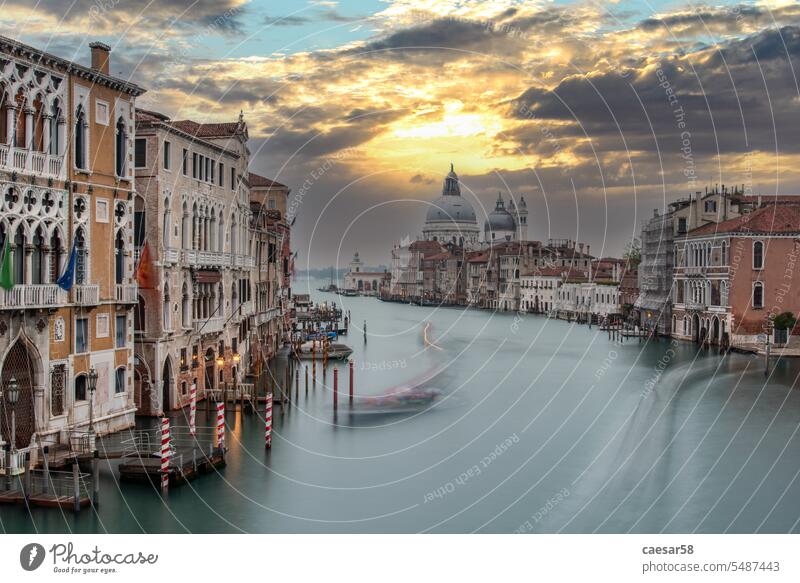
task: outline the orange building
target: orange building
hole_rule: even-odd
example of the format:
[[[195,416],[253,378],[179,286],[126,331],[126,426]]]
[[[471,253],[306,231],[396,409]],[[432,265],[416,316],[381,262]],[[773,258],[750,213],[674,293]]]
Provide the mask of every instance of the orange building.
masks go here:
[[[132,165],[134,99],[144,92],[139,86],[109,75],[109,46],[98,43],[91,44],[91,67],[85,67],[0,36],[0,82],[2,89],[0,140],[0,187],[2,191],[0,242],[9,239],[14,285],[0,291],[0,381],[5,390],[13,377],[21,390],[16,408],[16,448],[65,443],[88,429],[91,412],[94,429],[100,434],[132,426],[134,415],[132,380],[133,359],[132,308],[137,298],[133,277],[133,176]],[[56,283],[69,263],[73,247],[75,258],[71,290],[66,291]],[[8,403],[3,403],[2,440],[9,441]],[[89,393],[88,372],[93,369],[97,375],[95,394]]]

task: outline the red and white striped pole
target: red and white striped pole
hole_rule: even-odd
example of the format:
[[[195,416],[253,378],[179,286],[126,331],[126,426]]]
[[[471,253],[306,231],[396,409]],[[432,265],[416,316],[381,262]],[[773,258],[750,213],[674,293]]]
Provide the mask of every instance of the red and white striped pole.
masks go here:
[[[265,446],[267,449],[271,448],[272,418],[272,405],[273,397],[271,392],[266,395],[265,416]]]
[[[225,404],[221,402],[216,404],[217,413],[216,432],[216,445],[218,449],[224,450],[225,444],[225,427],[224,408]]]
[[[161,486],[162,492],[166,492],[168,490],[169,480],[169,463],[171,455],[170,443],[171,439],[170,434],[170,423],[168,418],[164,417],[161,423]]]
[[[197,397],[197,388],[195,383],[193,381],[191,388],[191,399],[189,415],[189,419],[190,433],[193,437],[196,436],[196,419]]]

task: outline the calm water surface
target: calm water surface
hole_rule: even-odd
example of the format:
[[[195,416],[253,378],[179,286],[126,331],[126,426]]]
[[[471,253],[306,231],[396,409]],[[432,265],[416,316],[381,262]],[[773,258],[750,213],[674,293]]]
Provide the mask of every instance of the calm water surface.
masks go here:
[[[331,389],[319,382],[305,394],[301,377],[299,401],[282,415],[276,409],[272,451],[264,451],[262,416],[228,412],[228,467],[161,496],[152,487],[117,483],[112,465],[103,467],[100,508],[75,514],[53,510],[0,507],[1,528],[7,532],[506,532],[777,532],[800,531],[800,419],[799,362],[782,361],[766,382],[761,359],[736,353],[726,357],[669,341],[612,343],[605,332],[542,317],[398,305],[367,298],[344,298],[312,291],[325,282],[300,280],[294,290],[302,294],[308,285],[316,299],[338,301],[352,312],[354,327],[345,341],[355,349],[357,394],[368,395],[434,373],[427,386],[442,388],[445,397],[433,409],[414,415],[350,415],[343,397],[337,417],[333,415]],[[424,323],[431,322],[429,337],[440,349],[423,345]],[[369,339],[365,345],[360,325],[367,319]]]

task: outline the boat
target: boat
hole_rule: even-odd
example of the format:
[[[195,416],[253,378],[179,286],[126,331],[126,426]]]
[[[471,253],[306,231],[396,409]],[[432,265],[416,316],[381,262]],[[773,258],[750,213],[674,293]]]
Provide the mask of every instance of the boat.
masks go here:
[[[427,408],[441,397],[442,391],[436,388],[399,387],[390,389],[381,395],[360,397],[352,412],[357,413],[386,414],[413,413]]]
[[[334,282],[333,273],[333,268],[331,268],[330,282],[327,287],[322,287],[318,288],[318,291],[326,293],[338,293],[339,289]]]
[[[305,360],[309,360],[316,356],[317,360],[322,358],[322,346],[320,342],[309,341],[301,344],[295,354],[298,359]],[[328,359],[341,360],[345,360],[353,353],[353,349],[342,343],[333,342],[328,344]]]

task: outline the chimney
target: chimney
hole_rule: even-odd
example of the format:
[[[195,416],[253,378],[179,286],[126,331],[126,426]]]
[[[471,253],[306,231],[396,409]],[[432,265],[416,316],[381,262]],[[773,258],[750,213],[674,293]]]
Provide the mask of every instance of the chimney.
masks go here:
[[[91,68],[104,74],[109,75],[110,66],[109,59],[111,49],[110,46],[100,42],[93,42],[89,44],[91,51]]]

